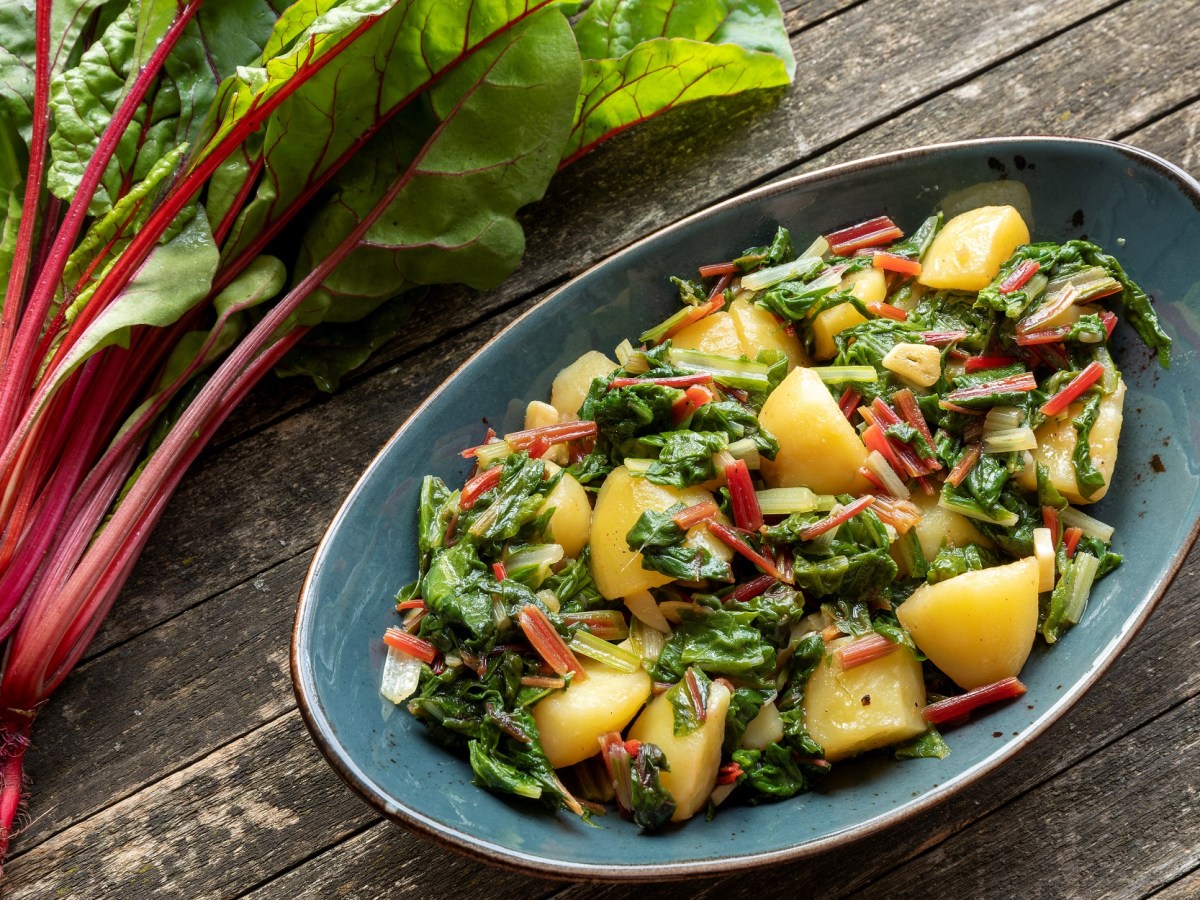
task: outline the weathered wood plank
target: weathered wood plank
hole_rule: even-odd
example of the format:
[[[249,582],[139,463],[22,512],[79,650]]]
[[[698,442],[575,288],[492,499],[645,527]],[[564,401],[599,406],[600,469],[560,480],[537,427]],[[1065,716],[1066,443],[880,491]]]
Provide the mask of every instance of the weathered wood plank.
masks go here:
[[[77,821],[200,759],[294,708],[288,658],[296,585],[303,577],[310,554],[303,554],[209,601],[191,609],[86,664],[71,676],[37,722],[36,745],[27,758],[35,819],[13,844],[14,857]]]
[[[1167,885],[1200,863],[1200,816],[1195,815],[1200,791],[1194,774],[1200,770],[1200,699],[1195,698],[1072,768],[1042,790],[1022,798],[869,886],[862,896],[894,899],[975,896],[983,885],[991,896],[1024,896],[1033,884],[1040,895],[1121,898],[1145,895]]]
[[[1198,88],[1193,77],[1196,58],[1200,57],[1200,32],[1194,26],[1194,11],[1185,4],[1165,6],[1152,0],[1135,0],[1094,18],[988,71],[985,75],[940,94],[804,163],[796,171],[805,171],[887,150],[950,139],[962,139],[1009,133],[1029,133],[1116,138],[1197,96]],[[1162,34],[1172,34],[1172,52],[1163,53]],[[1186,133],[1172,137],[1173,146],[1184,144]],[[1166,127],[1154,131],[1164,140]]]
[[[1124,141],[1156,153],[1173,162],[1192,174],[1200,173],[1200,102],[1194,102],[1144,128],[1138,129],[1123,137]]]
[[[304,898],[340,897],[361,900],[372,898],[471,898],[475,900],[511,900],[515,897],[532,900],[551,896],[563,887],[562,883],[535,879],[487,865],[447,851],[442,851],[387,821],[381,821],[372,827],[246,895],[247,900],[300,900]]]
[[[780,5],[789,34],[794,34],[801,30],[833,17],[864,1],[862,0],[782,0]]]
[[[1152,895],[1157,900],[1195,900],[1196,897],[1200,897],[1200,869],[1196,869]]]
[[[10,900],[64,896],[96,898],[176,897],[200,898],[232,896],[364,827],[375,815],[356,797],[346,790],[309,741],[298,713],[294,711],[178,773],[170,775],[40,846],[38,852],[14,858],[5,868],[7,895]]]

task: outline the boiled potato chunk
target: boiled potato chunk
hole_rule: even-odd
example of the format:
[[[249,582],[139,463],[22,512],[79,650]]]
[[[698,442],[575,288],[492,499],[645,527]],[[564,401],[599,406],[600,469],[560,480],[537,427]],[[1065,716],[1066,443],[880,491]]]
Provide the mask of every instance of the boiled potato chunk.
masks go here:
[[[566,556],[577,558],[587,544],[590,532],[592,511],[587,492],[578,481],[567,472],[562,472],[560,480],[543,502],[538,513],[553,509],[547,528],[547,537],[552,541],[561,545]],[[551,469],[552,463],[547,463],[547,468]]]
[[[674,734],[674,710],[667,692],[662,694],[649,703],[630,729],[629,738],[658,746],[665,755],[670,771],[661,773],[661,784],[674,798],[676,806],[672,821],[683,821],[704,808],[715,785],[719,770],[726,717],[731,695],[729,689],[721,682],[712,682],[709,691],[706,721],[687,735]]]
[[[812,321],[812,329],[814,337],[814,358],[819,361],[827,361],[837,356],[836,335],[845,330],[868,320],[849,302],[836,305],[817,314]]]
[[[866,321],[865,317],[850,303],[844,303],[818,313],[813,319],[812,326],[814,337],[814,357],[819,360],[831,359],[838,353],[834,338],[842,331]],[[887,298],[886,279],[883,271],[872,267],[845,276],[839,286],[839,290],[849,291],[863,303],[880,302]]]
[[[681,330],[671,338],[672,346],[677,348],[695,350],[707,353],[737,358],[743,355],[743,347],[733,318],[727,312],[719,311],[707,316]]]
[[[795,334],[789,334],[772,313],[744,299],[737,299],[730,305],[729,316],[733,321],[738,333],[743,353],[748,359],[756,360],[761,350],[779,350],[788,358],[788,367],[808,365],[809,360],[801,342]]]
[[[1035,462],[1045,465],[1054,487],[1071,503],[1078,505],[1099,501],[1107,492],[1117,459],[1118,441],[1123,419],[1123,402],[1126,388],[1122,379],[1113,393],[1101,399],[1099,413],[1090,433],[1088,442],[1093,462],[1104,479],[1104,485],[1089,498],[1084,498],[1077,482],[1071,457],[1077,442],[1077,434],[1072,423],[1084,408],[1081,403],[1073,403],[1062,417],[1048,420],[1034,432],[1039,446],[1031,453]],[[1036,465],[1028,465],[1018,474],[1018,482],[1024,490],[1036,490]]]
[[[923,258],[919,282],[931,288],[978,292],[991,281],[1016,248],[1030,241],[1029,231],[1020,214],[1012,206],[984,206],[963,213],[949,220],[934,239]]]
[[[1036,557],[1032,556],[1003,566],[967,572],[933,585],[922,585],[896,609],[898,618],[923,653],[958,685],[968,690],[1017,675],[1030,653],[1037,628],[1039,567]]]
[[[599,749],[598,738],[610,732],[623,730],[639,711],[651,694],[652,680],[643,669],[627,673],[584,658],[581,663],[588,677],[584,680],[574,681],[566,690],[553,693],[538,702],[532,709],[543,748],[551,765],[556,768],[575,764],[596,754]]]
[[[553,381],[551,391],[551,403],[559,412],[562,421],[577,421],[579,411],[589,391],[592,381],[596,378],[606,378],[618,368],[617,364],[602,353],[593,350],[585,353],[577,360],[560,371]]]
[[[712,494],[699,485],[681,490],[654,484],[642,478],[633,478],[624,466],[614,470],[605,480],[598,494],[591,524],[590,569],[597,588],[606,599],[614,599],[673,581],[671,577],[642,567],[642,555],[628,548],[626,536],[644,510],[663,512],[678,502],[691,506],[712,498]],[[690,530],[685,541],[686,545],[702,547],[721,559],[730,560],[733,552],[710,533],[702,522]]]
[[[921,713],[926,701],[921,665],[907,647],[899,646],[889,654],[844,671],[832,651],[853,638],[842,638],[828,644],[826,658],[814,671],[806,685],[803,703],[806,728],[810,734],[824,748],[826,760],[835,761],[912,738],[924,733],[927,727]]]
[[[798,368],[790,372],[765,402],[760,415],[760,424],[777,438],[780,448],[775,460],[762,460],[761,473],[768,487],[806,486],[818,493],[858,493],[868,489],[870,483],[858,472],[868,455],[866,449],[825,385],[812,369]]]

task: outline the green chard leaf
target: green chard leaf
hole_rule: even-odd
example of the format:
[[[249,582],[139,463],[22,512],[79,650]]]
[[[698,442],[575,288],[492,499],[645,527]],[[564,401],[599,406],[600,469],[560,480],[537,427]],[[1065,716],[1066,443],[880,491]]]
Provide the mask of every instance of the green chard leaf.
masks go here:
[[[701,670],[689,668],[680,682],[668,689],[667,695],[673,710],[673,731],[676,736],[685,736],[694,732],[703,724],[707,712],[711,681]]]
[[[745,622],[746,616],[723,610],[709,610],[702,613],[684,613],[684,619],[666,642],[659,658],[650,668],[651,676],[658,681],[677,682],[683,678],[688,667],[693,666],[708,675],[724,675],[743,678],[765,677],[774,671],[776,660],[776,651],[757,629]]]
[[[733,580],[732,571],[728,563],[702,546],[685,544],[687,532],[673,522],[672,517],[683,509],[683,504],[677,503],[664,512],[644,510],[625,538],[629,548],[642,554],[642,568],[669,575],[673,578],[689,581],[711,579],[728,582]]]
[[[519,208],[541,197],[556,167],[554,152],[569,124],[562,108],[578,77],[578,61],[567,24],[554,10],[537,13],[496,38],[460,64],[430,90],[421,143],[415,146],[408,128],[416,117],[385,131],[363,151],[354,172],[306,235],[300,275],[357,223],[359,214],[375,205],[386,189],[399,181],[404,186],[387,211],[368,232],[359,249],[327,281],[323,293],[330,301],[320,318],[345,322],[339,278],[352,278],[357,295],[387,299],[408,284],[465,283],[480,289],[495,286],[516,268],[524,249],[523,232],[514,215]],[[378,279],[370,296],[362,292],[365,279]]]
[[[762,427],[756,415],[750,410],[735,401],[715,401],[700,406],[693,414],[690,424],[692,430],[702,432],[724,432],[729,443],[748,438],[753,440],[760,453],[768,459],[774,459],[779,449],[778,440]]]
[[[896,759],[913,759],[928,758],[945,759],[950,753],[950,747],[935,726],[930,725],[925,733],[897,747],[894,753]]]
[[[811,781],[791,748],[777,743],[772,743],[761,749],[738,749],[731,755],[744,774],[739,780],[739,787],[751,791],[749,802],[758,803],[789,798],[810,789]]]
[[[674,798],[661,782],[661,772],[670,771],[669,763],[661,748],[651,742],[640,746],[637,753],[631,760],[630,799],[634,824],[648,831],[652,831],[668,823],[676,808]]]
[[[636,3],[625,0],[597,0],[583,13],[575,27],[584,66],[573,128],[562,157],[569,162],[614,133],[684,103],[788,84],[794,74],[795,62],[776,0],[658,0]]]
[[[172,235],[154,248],[124,290],[88,325],[56,370],[60,381],[98,350],[114,345],[128,346],[132,328],[143,325],[162,327],[171,325],[208,296],[217,267],[218,255],[202,206],[194,205],[184,211],[175,222]],[[80,308],[88,297],[85,293],[74,304]]]
[[[547,5],[549,1],[498,4],[481,0],[453,5],[436,0],[405,0],[394,5],[378,21],[289,96],[268,119],[257,151],[248,158],[233,157],[215,174],[208,201],[228,207],[253,174],[253,162],[262,162],[263,176],[254,194],[235,224],[223,252],[228,259],[245,250],[270,223],[274,223],[321,178],[332,170],[342,156],[407,105],[433,82],[506,29]]]
[[[36,36],[35,31],[36,3],[32,0],[0,0],[0,107],[7,111],[13,125],[27,145],[32,137],[32,130]],[[121,4],[102,0],[53,0],[50,15],[49,73],[52,80],[78,60],[80,37],[107,7],[124,8]]]
[[[1072,422],[1077,435],[1075,446],[1072,452],[1072,463],[1081,495],[1086,499],[1090,498],[1105,485],[1105,478],[1097,468],[1092,458],[1089,440],[1091,431],[1099,415],[1102,396],[1098,392],[1092,391],[1086,397],[1082,411]]]
[[[163,71],[122,136],[88,210],[93,216],[107,213],[129,186],[144,179],[158,160],[178,145],[190,143],[199,133],[221,81],[242,65],[255,62],[275,20],[275,12],[265,0],[241,0],[202,6],[163,65]],[[48,186],[57,197],[72,198],[110,120],[179,11],[175,0],[149,0],[120,12],[94,45],[85,50],[78,64],[62,73],[52,84],[51,106],[56,126],[50,137],[51,161],[47,174]]]
[[[569,98],[577,85],[579,60],[568,24],[555,9],[539,11],[494,38],[430,87],[423,105],[411,107],[380,130],[359,154],[352,172],[342,171],[335,196],[314,218],[306,233],[295,276],[298,280],[350,234],[369,210],[391,195],[392,201],[348,257],[305,302],[294,320],[300,324],[355,321],[415,285],[465,282],[476,289],[494,286],[514,271],[524,251],[524,234],[515,214],[519,208],[541,197],[557,165],[557,152],[570,125]],[[293,359],[288,371],[298,370]]]
[[[680,489],[708,481],[717,476],[712,456],[727,446],[728,440],[725,434],[716,432],[692,431],[674,431],[643,439],[643,444],[660,447],[658,458],[651,465],[644,476],[648,481],[658,484],[672,486]]]

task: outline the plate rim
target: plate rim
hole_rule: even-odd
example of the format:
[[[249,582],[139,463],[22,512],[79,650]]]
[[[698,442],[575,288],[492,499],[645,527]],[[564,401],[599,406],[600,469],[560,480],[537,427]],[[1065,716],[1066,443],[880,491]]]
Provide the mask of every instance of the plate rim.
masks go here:
[[[646,864],[605,865],[558,860],[499,845],[446,825],[410,806],[398,804],[374,788],[375,783],[356,766],[319,708],[308,643],[314,603],[311,587],[320,569],[327,544],[386,452],[468,367],[496,341],[600,268],[617,264],[643,246],[716,213],[882,165],[971,148],[995,148],[1003,154],[1005,144],[1094,147],[1131,158],[1171,180],[1200,210],[1200,182],[1174,164],[1140,147],[1105,139],[1038,134],[972,138],[888,151],[794,175],[781,176],[724,200],[706,206],[632,241],[548,292],[479,347],[418,404],[376,452],[338,508],[316,546],[301,585],[290,645],[290,676],[299,711],[313,741],[331,767],[354,792],[386,818],[439,845],[499,868],[540,878],[618,882],[678,880],[697,877],[715,877],[812,857],[880,832],[935,807],[1012,760],[1056,723],[1108,671],[1157,607],[1177,575],[1200,531],[1200,516],[1196,517],[1135,617],[1128,619],[1106,647],[1106,656],[1062,692],[1031,725],[986,758],[906,803],[853,825],[839,828],[821,837],[782,848],[715,859]]]

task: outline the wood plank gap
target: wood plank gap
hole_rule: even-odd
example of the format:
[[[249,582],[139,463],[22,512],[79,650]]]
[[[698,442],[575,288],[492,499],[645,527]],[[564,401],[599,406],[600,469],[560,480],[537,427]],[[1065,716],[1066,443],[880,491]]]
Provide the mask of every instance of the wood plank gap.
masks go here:
[[[1088,763],[1117,745],[1137,735],[1200,696],[1199,690],[1181,698],[1174,704],[1141,721],[1132,728],[1097,745],[1062,768],[1056,769],[1042,779],[975,816],[964,817],[935,844],[930,845],[884,869],[872,873],[871,882],[883,879],[923,858],[941,851],[945,843],[953,837],[990,819],[1004,814],[1007,810],[1050,783],[1067,776],[1074,770]],[[845,897],[850,898],[862,896],[871,889],[871,884],[867,883],[857,887]]]
[[[1154,891],[1143,896],[1143,900],[1149,900],[1154,897],[1158,900],[1186,900],[1200,895],[1200,865],[1182,874],[1178,878]]]
[[[124,636],[104,645],[99,650],[86,652],[75,668],[79,670],[147,633],[174,621],[201,606],[224,594],[248,584],[292,563],[296,558],[314,552],[317,542],[305,545],[294,554],[279,559],[262,568],[251,571],[239,582],[221,587],[185,606],[181,607],[142,631],[131,632]]]
[[[784,3],[783,17],[788,29],[789,37],[795,37],[813,28],[828,22],[868,2],[868,0],[852,0],[820,13],[806,20],[795,15],[802,4],[797,4],[789,10]],[[798,24],[787,24],[792,20],[800,18]]]
[[[811,152],[754,179],[714,201],[712,205],[734,197],[798,171],[813,160],[828,154],[897,118],[974,81],[1026,54],[1034,51],[1069,32],[1094,20],[1109,14],[1134,0],[1118,0],[1083,16],[1073,22],[1021,46],[1010,54],[998,57],[986,65],[968,72],[939,86],[938,90],[921,95],[888,111],[884,115],[868,121],[837,139],[817,146]]]
[[[166,780],[215,756],[230,746],[270,727],[281,720],[297,714],[297,707],[294,703],[274,716],[263,719],[254,727],[234,734],[224,741],[193,757],[179,760],[177,765],[163,770],[158,781]],[[72,820],[63,827],[46,833],[35,843],[20,848],[6,858],[5,865],[13,863],[62,834],[68,832],[93,819],[104,814],[114,807],[147,790],[147,785],[140,785],[132,790],[109,798],[105,803],[96,807],[83,816]]]
[[[343,835],[338,839],[316,849],[305,857],[296,860],[282,869],[239,892],[235,897],[240,898],[249,896],[288,876],[305,865],[331,851],[366,834],[377,827],[393,827],[393,823],[386,819],[381,819],[365,823],[360,827]]]
[[[1200,104],[1200,93],[1155,114],[1138,124],[1116,132],[1113,139],[1124,142],[1131,136],[1144,129],[1149,128],[1178,113],[1183,112],[1196,105]]]

